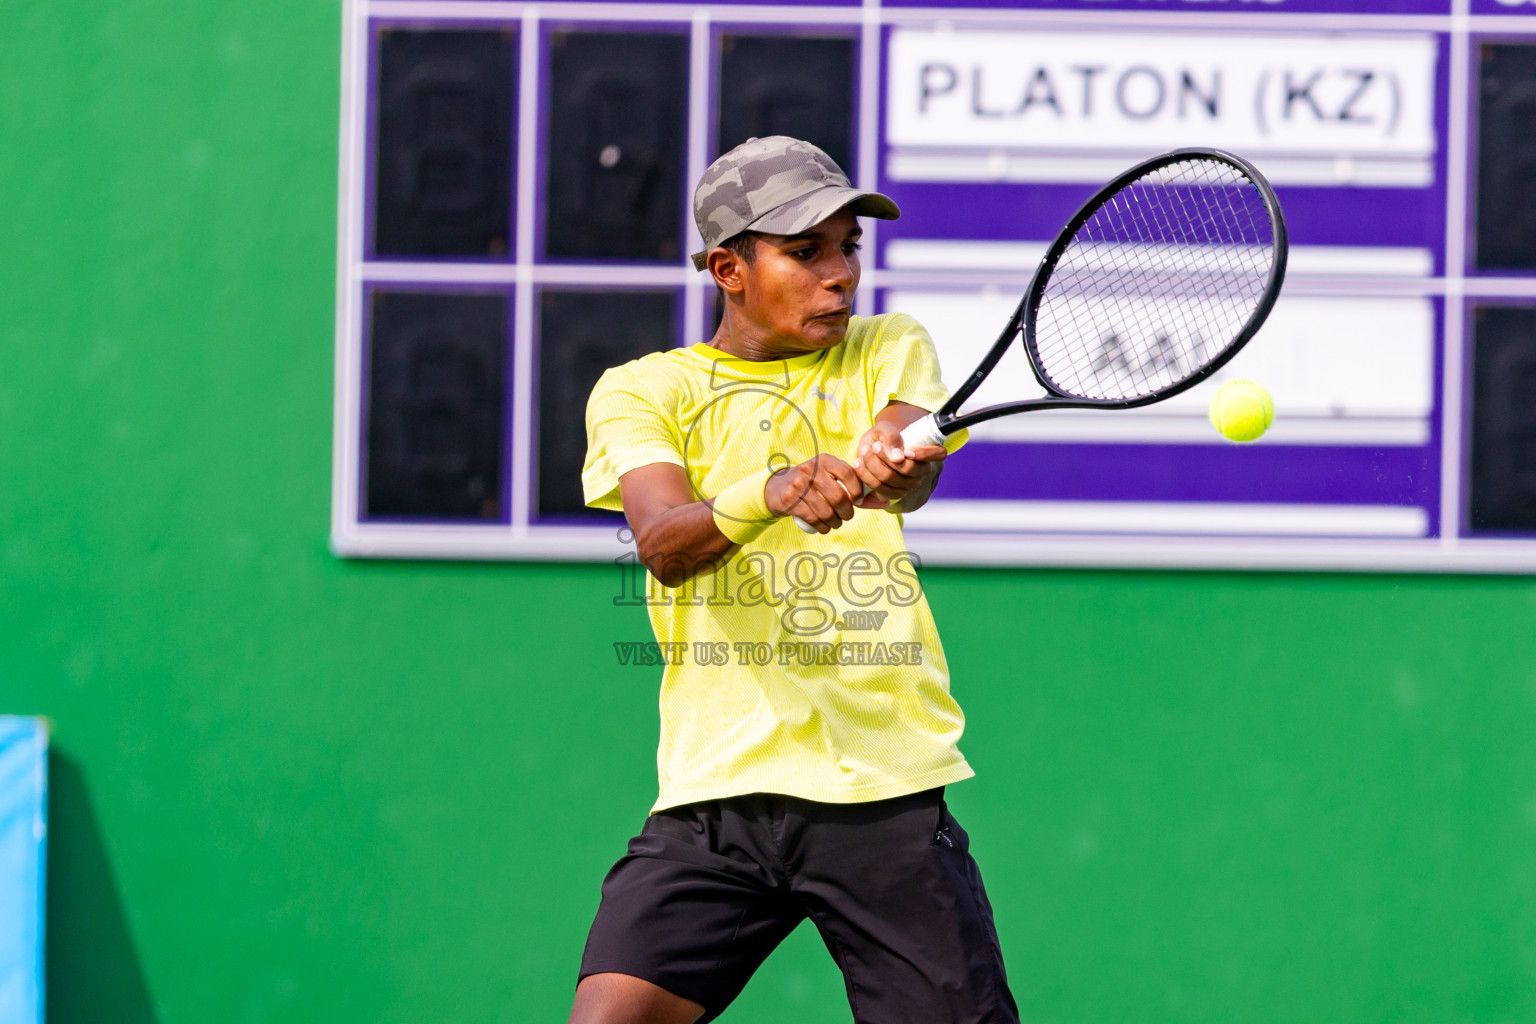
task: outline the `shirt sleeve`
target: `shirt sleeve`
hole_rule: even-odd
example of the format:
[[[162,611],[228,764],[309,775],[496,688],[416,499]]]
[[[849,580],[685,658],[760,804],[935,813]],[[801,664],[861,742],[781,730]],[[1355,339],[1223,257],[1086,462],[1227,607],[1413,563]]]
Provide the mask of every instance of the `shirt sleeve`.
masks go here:
[[[681,438],[675,422],[666,415],[652,394],[628,365],[607,370],[592,391],[586,408],[587,452],[582,474],[584,500],[588,506],[622,512],[619,488],[619,478],[634,469],[650,464],[665,463],[684,467]]]
[[[872,407],[877,411],[895,400],[933,412],[941,408],[951,395],[942,379],[935,346],[927,330],[908,314],[896,313],[883,318],[871,348]],[[952,454],[967,442],[969,434],[963,429],[946,438],[945,449]]]

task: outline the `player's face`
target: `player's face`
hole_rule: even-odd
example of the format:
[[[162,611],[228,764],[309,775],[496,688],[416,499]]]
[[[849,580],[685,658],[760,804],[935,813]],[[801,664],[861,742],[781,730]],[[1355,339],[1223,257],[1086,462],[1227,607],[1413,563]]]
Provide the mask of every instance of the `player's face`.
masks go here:
[[[759,235],[753,263],[742,267],[743,311],[748,319],[763,331],[765,341],[786,355],[826,349],[843,342],[861,272],[858,243],[862,232],[853,214],[844,209],[804,232],[793,236]]]

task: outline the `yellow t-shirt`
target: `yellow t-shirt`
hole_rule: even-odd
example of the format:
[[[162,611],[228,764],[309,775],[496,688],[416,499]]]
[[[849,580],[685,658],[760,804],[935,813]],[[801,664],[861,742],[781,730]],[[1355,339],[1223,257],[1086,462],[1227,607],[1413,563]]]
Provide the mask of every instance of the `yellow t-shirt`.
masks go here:
[[[853,520],[826,536],[804,533],[788,518],[777,520],[714,572],[670,590],[646,574],[645,598],[658,645],[644,653],[616,644],[619,659],[664,664],[660,704],[659,797],[653,810],[757,791],[829,802],[862,802],[899,796],[960,780],[973,774],[957,747],[964,716],[950,694],[944,652],[903,540],[900,516],[881,510],[858,510]],[[635,468],[660,462],[682,466],[701,501],[760,469],[796,465],[822,452],[850,459],[857,440],[891,400],[936,411],[948,397],[928,332],[904,313],[852,319],[844,342],[831,349],[774,362],[745,361],[704,345],[652,354],[605,372],[587,406],[588,451],[582,477],[586,502],[594,507],[621,510],[619,478]],[[951,452],[965,441],[961,431],[946,442]]]

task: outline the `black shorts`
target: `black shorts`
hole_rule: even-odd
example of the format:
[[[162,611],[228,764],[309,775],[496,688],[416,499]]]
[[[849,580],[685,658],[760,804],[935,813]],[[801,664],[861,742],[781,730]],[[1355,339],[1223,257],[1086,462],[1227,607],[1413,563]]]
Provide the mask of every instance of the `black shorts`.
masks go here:
[[[727,1008],[769,953],[805,918],[811,918],[843,974],[854,1018],[860,1024],[998,1024],[1020,1020],[1006,980],[993,916],[965,835],[936,789],[895,799],[857,804],[830,804],[774,795],[750,795],[667,810],[651,816],[602,884],[602,899],[583,955],[580,977],[612,972],[639,977],[707,1008],[701,1021],[711,1021]]]

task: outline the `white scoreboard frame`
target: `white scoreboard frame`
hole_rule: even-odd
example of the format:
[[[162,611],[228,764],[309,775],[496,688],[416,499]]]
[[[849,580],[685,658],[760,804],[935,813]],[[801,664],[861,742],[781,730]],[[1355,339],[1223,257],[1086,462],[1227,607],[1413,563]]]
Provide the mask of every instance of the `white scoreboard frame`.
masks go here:
[[[1215,32],[1281,31],[1439,36],[1449,56],[1445,155],[1445,273],[1342,287],[1346,294],[1423,296],[1444,301],[1440,369],[1440,536],[1411,538],[987,532],[986,528],[923,528],[921,513],[909,519],[909,545],[926,565],[1526,573],[1536,571],[1536,540],[1464,537],[1466,309],[1468,299],[1536,300],[1536,277],[1466,275],[1473,59],[1478,37],[1536,37],[1536,1],[1526,6],[1532,13],[1472,13],[1470,0],[1452,0],[1450,14],[1301,13],[1276,10],[1147,9],[1130,1],[1094,10],[886,7],[876,0],[857,6],[776,6],[756,4],[524,3],[497,0],[347,0],[344,13],[340,132],[335,390],[331,546],[336,555],[351,557],[608,561],[633,551],[627,532],[606,526],[547,525],[531,521],[535,288],[542,285],[652,286],[682,290],[685,345],[701,341],[710,284],[686,266],[543,266],[535,260],[534,216],[519,215],[509,263],[409,263],[367,260],[363,244],[367,168],[369,23],[372,18],[435,24],[517,22],[520,45],[514,202],[520,211],[533,210],[537,177],[541,23],[686,24],[690,41],[687,180],[695,181],[708,163],[712,26],[837,26],[859,37],[856,182],[865,189],[878,187],[885,29],[942,27],[1055,30]],[[513,290],[510,522],[498,524],[380,523],[362,519],[359,498],[364,377],[362,297],[367,286],[392,282],[494,284]],[[934,287],[954,280],[939,273],[868,266],[856,311],[869,315],[879,289]],[[1303,294],[1339,294],[1342,288],[1322,277],[1297,284]],[[1000,274],[995,282],[1017,288],[1028,275]],[[866,237],[871,254],[878,222],[869,223]],[[1495,0],[1499,6],[1519,10],[1518,0]]]

